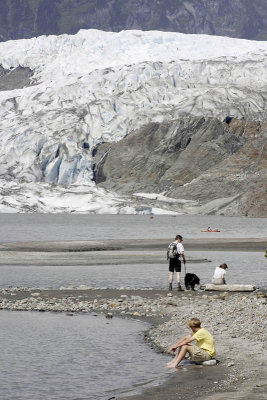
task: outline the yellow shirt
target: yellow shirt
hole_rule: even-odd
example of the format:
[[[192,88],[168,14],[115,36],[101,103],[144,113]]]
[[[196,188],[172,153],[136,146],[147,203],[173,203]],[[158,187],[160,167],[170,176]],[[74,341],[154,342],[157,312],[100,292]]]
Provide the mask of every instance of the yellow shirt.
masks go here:
[[[212,357],[216,355],[214,340],[213,336],[204,328],[200,328],[198,331],[193,334],[193,337],[196,339],[197,343],[196,343],[198,347],[199,347],[206,351]]]

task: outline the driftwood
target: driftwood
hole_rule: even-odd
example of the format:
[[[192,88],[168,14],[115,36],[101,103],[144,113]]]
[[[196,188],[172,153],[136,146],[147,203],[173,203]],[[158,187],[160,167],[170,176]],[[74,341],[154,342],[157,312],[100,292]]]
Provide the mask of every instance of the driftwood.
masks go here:
[[[219,285],[211,284],[204,284],[202,288],[206,291],[221,291],[226,292],[224,291],[237,292],[243,292],[241,291],[251,292],[256,290],[256,287],[252,285],[232,284],[223,284]]]

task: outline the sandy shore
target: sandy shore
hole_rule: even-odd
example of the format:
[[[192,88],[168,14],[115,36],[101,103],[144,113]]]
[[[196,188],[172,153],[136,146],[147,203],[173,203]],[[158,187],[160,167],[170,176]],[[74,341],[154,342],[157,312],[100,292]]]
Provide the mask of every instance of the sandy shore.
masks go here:
[[[139,250],[135,249],[130,251],[128,250],[82,251],[77,251],[69,252],[65,251],[61,252],[57,251],[51,251],[47,252],[43,251],[0,251],[0,265],[21,265],[48,266],[72,266],[109,265],[132,264],[166,264],[166,252],[155,250]],[[206,258],[187,256],[187,262],[191,263],[204,262],[210,261]]]
[[[47,241],[0,243],[0,252],[5,251],[40,252],[77,252],[117,250],[153,250],[166,251],[166,248],[173,238],[165,239],[120,239],[96,241],[55,241],[51,242]],[[194,251],[195,250],[202,250],[218,251],[222,250],[235,251],[266,251],[267,238],[238,238],[232,239],[218,238],[192,239],[188,238],[183,241],[186,250]]]
[[[232,399],[254,400],[267,398],[267,377],[266,364],[267,354],[264,343],[266,339],[266,312],[267,298],[265,294],[260,292],[246,293],[209,293],[201,291],[169,292],[162,290],[134,290],[88,289],[84,287],[79,289],[49,290],[14,288],[0,290],[0,308],[10,310],[24,310],[64,312],[68,313],[83,312],[92,312],[105,313],[109,318],[113,315],[118,315],[124,318],[135,318],[146,321],[152,324],[151,329],[144,336],[145,341],[159,351],[168,352],[169,346],[175,342],[180,335],[189,334],[185,322],[194,315],[203,321],[203,325],[213,333],[216,341],[217,357],[220,361],[219,365],[211,367],[193,366],[173,371],[173,375],[169,381],[160,386],[150,389],[142,394],[131,396],[132,400],[192,399],[197,397],[201,399],[227,400]]]
[[[67,241],[45,242],[27,242],[5,243],[0,244],[0,265],[41,265],[45,266],[74,265],[86,265],[152,264],[166,263],[166,248],[171,239],[140,239],[136,240],[115,240],[93,241]],[[186,251],[225,251],[260,251],[264,252],[266,248],[267,239],[209,239],[185,239],[184,244]],[[209,260],[205,258],[191,256],[186,258],[188,262],[204,262]]]

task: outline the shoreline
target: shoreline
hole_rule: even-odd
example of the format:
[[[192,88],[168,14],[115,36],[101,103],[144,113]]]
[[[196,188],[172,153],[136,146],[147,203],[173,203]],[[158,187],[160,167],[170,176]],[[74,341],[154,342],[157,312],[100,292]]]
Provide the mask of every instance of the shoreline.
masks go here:
[[[263,345],[266,338],[266,311],[267,297],[263,292],[243,293],[225,293],[194,291],[174,292],[170,293],[165,290],[141,289],[84,289],[58,289],[18,288],[0,289],[0,309],[26,311],[80,313],[96,312],[105,314],[109,317],[115,315],[124,318],[132,318],[151,323],[151,328],[144,335],[144,341],[159,351],[168,352],[169,345],[175,342],[179,336],[189,333],[185,322],[193,316],[200,318],[204,326],[214,334],[216,342],[217,356],[220,361],[219,366],[188,366],[189,375],[194,378],[190,380],[190,387],[186,379],[186,369],[175,370],[168,381],[160,385],[146,390],[141,394],[119,397],[125,400],[160,400],[166,398],[172,400],[182,398],[190,400],[196,397],[200,399],[228,400],[233,398],[250,400],[267,398],[267,387],[262,381],[267,378],[267,372],[263,370],[267,352]],[[183,375],[186,382],[180,382]]]

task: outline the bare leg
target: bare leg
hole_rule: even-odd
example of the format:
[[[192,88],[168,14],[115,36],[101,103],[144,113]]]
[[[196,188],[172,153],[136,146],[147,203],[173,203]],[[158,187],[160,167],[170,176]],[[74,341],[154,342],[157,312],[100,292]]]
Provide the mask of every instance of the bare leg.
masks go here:
[[[177,274],[177,282],[179,285],[180,281],[181,273],[179,272],[175,273]]]
[[[174,273],[172,272],[170,272],[169,277],[169,283],[172,283],[173,279],[173,277]]]
[[[182,346],[181,346],[177,352],[177,353],[173,360],[166,365],[170,368],[175,368],[181,361],[185,356],[188,350],[189,345],[184,345]]]
[[[180,349],[182,348],[178,347],[176,351],[176,354],[174,358],[169,362],[167,364],[168,367],[173,367],[176,359],[177,359],[178,356],[180,352]]]

